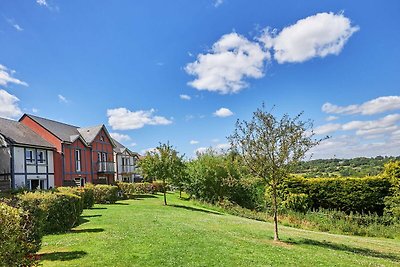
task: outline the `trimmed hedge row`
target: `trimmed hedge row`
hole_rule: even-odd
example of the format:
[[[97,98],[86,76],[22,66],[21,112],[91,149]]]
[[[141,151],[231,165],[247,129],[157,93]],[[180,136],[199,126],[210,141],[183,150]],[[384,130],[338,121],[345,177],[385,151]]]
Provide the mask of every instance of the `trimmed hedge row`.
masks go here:
[[[94,199],[95,203],[100,204],[114,204],[118,199],[118,193],[119,189],[117,186],[107,185],[86,185],[88,186],[85,186],[93,189]]]
[[[286,189],[289,193],[296,194],[307,194],[312,204],[312,209],[317,209],[321,208],[328,209],[337,209],[345,212],[374,213],[382,214],[385,206],[384,200],[386,196],[388,196],[391,184],[388,178],[376,176],[375,177],[355,178],[310,178],[292,177],[286,181]]]
[[[146,182],[142,183],[132,183],[118,182],[117,185],[123,196],[124,196],[129,198],[136,194],[154,194],[158,192],[162,192],[163,191],[163,187],[162,183],[158,182],[154,182],[150,183]]]
[[[86,185],[88,186],[82,187],[57,187],[56,191],[63,193],[68,193],[76,195],[82,198],[81,199],[83,209],[89,209],[93,207],[95,203],[94,192],[94,187],[89,184]]]

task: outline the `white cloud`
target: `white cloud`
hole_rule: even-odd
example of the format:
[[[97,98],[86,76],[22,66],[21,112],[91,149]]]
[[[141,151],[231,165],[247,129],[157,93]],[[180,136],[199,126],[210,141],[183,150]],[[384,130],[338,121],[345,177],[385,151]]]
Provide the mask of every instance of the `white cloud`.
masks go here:
[[[322,135],[330,133],[338,130],[341,129],[341,124],[332,123],[328,123],[328,124],[323,125],[315,128],[314,131],[315,134]]]
[[[16,72],[14,71],[9,69],[3,65],[0,64],[0,85],[5,86],[6,86],[10,83],[13,83],[19,85],[28,86],[28,84],[27,83],[13,77],[11,76]]]
[[[322,111],[326,113],[337,114],[355,114],[370,115],[396,110],[400,110],[400,96],[382,96],[363,103],[360,105],[355,104],[346,106],[339,106],[329,103],[325,103],[322,107]]]
[[[331,54],[338,55],[342,50],[345,44],[355,31],[359,30],[359,26],[351,26],[351,21],[341,13],[337,14],[331,13],[321,13],[299,20],[294,24],[284,28],[281,32],[277,33],[277,30],[272,31],[268,28],[265,29],[263,34],[258,40],[264,43],[266,48],[272,48],[274,51],[274,58],[278,63],[293,62],[303,62],[315,57],[324,57]]]
[[[230,149],[230,144],[226,143],[222,143],[213,146],[205,147],[201,147],[197,148],[194,152],[196,154],[201,154],[207,152],[207,150],[212,150],[217,153],[223,153]]]
[[[324,120],[329,121],[333,121],[338,119],[340,117],[334,116],[329,116]]]
[[[199,144],[199,141],[195,140],[191,140],[190,143],[192,145]]]
[[[195,80],[188,83],[191,86],[199,90],[206,90],[223,94],[232,93],[236,93],[249,85],[243,80],[246,78],[253,78],[257,79],[264,76],[264,61],[270,59],[270,53],[262,49],[259,43],[250,41],[243,36],[233,32],[233,33],[223,35],[217,42],[213,44],[212,49],[207,53],[198,55],[196,61],[186,65],[185,69],[188,74],[198,76]]]
[[[377,120],[363,121],[352,121],[342,125],[342,129],[347,131],[352,130],[356,130],[356,135],[372,135],[388,133],[392,132],[398,129],[400,127],[396,125],[400,120],[400,114],[391,114]]]
[[[137,143],[133,142],[128,146],[133,147],[137,145]]]
[[[314,158],[343,158],[366,157],[374,157],[379,155],[386,156],[398,156],[399,152],[398,148],[400,145],[400,139],[396,139],[392,137],[387,137],[383,139],[377,140],[374,142],[365,142],[363,137],[356,136],[343,135],[328,139],[324,141],[318,146],[312,149],[309,154],[312,153]]]
[[[215,116],[220,117],[228,117],[233,115],[234,113],[230,110],[227,108],[221,108],[219,109],[213,113]]]
[[[36,108],[32,108],[32,112],[35,113],[37,113],[39,110]]]
[[[66,97],[60,94],[58,94],[58,96],[59,102],[68,103],[68,101]]]
[[[118,108],[114,109],[107,109],[108,122],[112,129],[117,130],[129,130],[142,128],[146,125],[167,125],[172,123],[172,121],[164,117],[160,116],[154,116],[155,110],[153,109],[149,110],[145,110],[131,111],[125,108]]]
[[[190,96],[185,94],[181,94],[179,97],[181,98],[179,99],[186,100],[191,100],[191,97]]]
[[[221,5],[221,3],[222,5],[224,0],[214,0],[214,7],[217,7]]]
[[[23,114],[22,113],[21,109],[18,107],[18,103],[19,99],[15,96],[11,94],[4,90],[0,89],[0,117],[10,118],[15,118]]]
[[[23,31],[23,28],[18,25],[19,24],[14,24],[13,27],[18,31]]]
[[[41,6],[45,6],[48,7],[49,6],[46,0],[36,0],[36,3]]]
[[[129,141],[131,140],[130,136],[126,135],[127,134],[122,134],[114,132],[109,134],[111,135],[111,137],[119,142]]]
[[[141,151],[141,155],[144,155],[148,152],[155,152],[158,150],[155,148],[148,148],[146,149],[142,149]]]

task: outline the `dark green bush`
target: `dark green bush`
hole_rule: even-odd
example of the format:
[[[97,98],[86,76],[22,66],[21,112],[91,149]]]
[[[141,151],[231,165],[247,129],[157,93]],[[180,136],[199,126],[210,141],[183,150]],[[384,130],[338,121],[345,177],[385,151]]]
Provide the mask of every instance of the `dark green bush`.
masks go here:
[[[26,213],[21,209],[12,207],[4,203],[0,202],[0,266],[29,266],[35,263],[33,259],[29,257],[29,254],[38,250],[32,251],[32,247],[36,244],[31,244],[27,238],[30,232],[26,232],[27,228],[23,225],[30,224],[27,220]]]
[[[19,206],[28,211],[34,215],[35,220],[40,221],[41,229],[42,233],[52,233],[68,231],[76,225],[82,212],[82,205],[81,198],[77,195],[66,193],[42,192],[30,192],[16,196],[19,198]]]
[[[107,185],[95,185],[93,188],[95,203],[100,204],[111,204],[115,203],[118,199],[118,193],[119,189],[117,186]]]
[[[390,183],[388,178],[376,176],[377,177],[353,178],[310,178],[292,177],[286,181],[286,190],[290,193],[301,194],[299,193],[307,194],[311,199],[313,209],[331,209],[340,210],[345,212],[372,213],[382,214],[384,209],[384,198],[389,195]]]
[[[82,203],[83,209],[88,209],[92,208],[95,202],[94,197],[94,189],[92,185],[87,183],[85,187],[57,187],[57,191],[63,193],[67,193],[74,194],[80,197],[81,197],[81,201]]]
[[[151,183],[146,182],[142,183],[129,183],[121,182],[117,183],[118,189],[122,192],[123,196],[129,198],[133,198],[135,194],[153,194],[159,192],[163,192],[163,186],[161,182],[154,181]]]

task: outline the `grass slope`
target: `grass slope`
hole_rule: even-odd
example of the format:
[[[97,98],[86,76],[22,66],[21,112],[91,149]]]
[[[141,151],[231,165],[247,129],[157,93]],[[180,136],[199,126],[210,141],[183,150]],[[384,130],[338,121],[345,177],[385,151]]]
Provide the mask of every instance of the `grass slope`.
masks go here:
[[[136,200],[121,201],[114,205],[96,205],[94,209],[84,211],[81,224],[70,233],[45,236],[40,254],[43,266],[400,266],[400,242],[395,240],[336,235],[309,231],[286,227],[281,227],[281,237],[284,242],[278,243],[273,242],[273,229],[272,224],[224,214],[198,207],[190,202],[181,200],[172,194],[168,196],[170,206],[163,206],[161,196],[144,196]]]

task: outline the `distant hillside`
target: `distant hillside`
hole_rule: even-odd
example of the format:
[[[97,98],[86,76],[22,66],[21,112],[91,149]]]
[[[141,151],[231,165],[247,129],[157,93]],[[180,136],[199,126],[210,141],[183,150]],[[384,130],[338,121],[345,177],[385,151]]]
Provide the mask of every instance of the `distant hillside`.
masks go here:
[[[301,162],[295,169],[295,173],[303,175],[305,177],[336,177],[340,176],[345,177],[362,177],[370,175],[376,175],[382,172],[384,164],[392,160],[400,160],[400,156],[396,157],[386,157],[378,156],[374,158],[368,158],[362,157],[350,159],[321,159]]]

